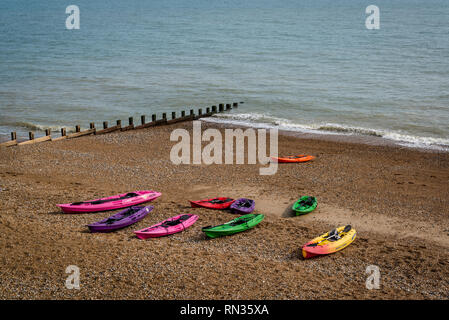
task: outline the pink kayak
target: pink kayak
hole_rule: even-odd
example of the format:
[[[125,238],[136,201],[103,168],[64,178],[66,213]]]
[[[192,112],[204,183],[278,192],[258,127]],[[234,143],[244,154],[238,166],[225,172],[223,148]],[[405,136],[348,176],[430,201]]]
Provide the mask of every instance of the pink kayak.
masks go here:
[[[165,236],[168,235],[184,231],[184,230],[192,225],[197,221],[198,217],[197,215],[189,214],[183,214],[167,219],[162,222],[157,224],[138,231],[134,231],[134,232],[138,238],[143,239]]]
[[[141,191],[136,191],[93,200],[63,204],[56,204],[61,208],[64,213],[82,213],[103,211],[119,209],[120,208],[128,207],[153,200],[161,196],[161,193],[155,191],[149,190],[143,190]]]

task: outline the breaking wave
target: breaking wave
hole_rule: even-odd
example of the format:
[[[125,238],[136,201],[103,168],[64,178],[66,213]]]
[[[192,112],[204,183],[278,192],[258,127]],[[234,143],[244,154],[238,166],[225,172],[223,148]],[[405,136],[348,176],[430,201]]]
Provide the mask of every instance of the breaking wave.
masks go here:
[[[426,137],[418,136],[382,129],[367,128],[331,123],[299,124],[287,119],[268,116],[263,114],[236,113],[234,114],[218,114],[211,117],[201,119],[207,122],[224,123],[240,125],[258,128],[272,128],[276,127],[280,130],[301,132],[306,133],[333,135],[355,135],[376,137],[390,140],[400,145],[404,146],[449,151],[449,139],[432,137]]]
[[[68,132],[75,132],[75,128],[68,127],[62,126],[53,126],[43,125],[27,122],[16,122],[12,124],[12,126],[22,128],[33,131],[45,131],[46,129],[50,129],[52,133],[53,132],[59,132],[62,128],[66,128],[67,133]]]

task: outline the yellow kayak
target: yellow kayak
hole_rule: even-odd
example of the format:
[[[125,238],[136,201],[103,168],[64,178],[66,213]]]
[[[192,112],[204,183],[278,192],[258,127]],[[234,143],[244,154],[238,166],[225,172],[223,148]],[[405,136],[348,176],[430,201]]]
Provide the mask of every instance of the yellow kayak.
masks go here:
[[[309,258],[314,257],[318,255],[323,255],[333,253],[341,250],[345,248],[355,240],[356,236],[356,230],[349,225],[345,226],[342,226],[332,230],[316,238],[305,244],[302,248],[302,253],[304,258]]]

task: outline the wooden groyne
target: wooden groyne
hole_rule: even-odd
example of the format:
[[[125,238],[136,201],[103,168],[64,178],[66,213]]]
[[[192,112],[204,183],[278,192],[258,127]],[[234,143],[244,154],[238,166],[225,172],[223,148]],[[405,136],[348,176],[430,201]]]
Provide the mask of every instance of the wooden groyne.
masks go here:
[[[75,125],[75,132],[67,134],[66,128],[61,128],[61,135],[58,137],[52,137],[50,129],[45,129],[45,136],[37,138],[34,137],[34,132],[29,132],[29,139],[18,143],[16,132],[11,132],[11,140],[0,144],[0,147],[20,146],[21,145],[33,144],[48,141],[56,141],[75,138],[88,135],[98,135],[110,133],[116,131],[123,131],[147,128],[155,126],[171,124],[186,121],[196,120],[204,117],[208,117],[214,114],[228,111],[234,108],[238,108],[239,103],[235,102],[232,104],[219,104],[218,107],[214,105],[203,110],[203,108],[199,108],[195,115],[194,109],[190,109],[188,115],[186,115],[186,111],[181,111],[180,116],[174,111],[171,114],[170,120],[167,117],[167,113],[163,113],[161,119],[157,119],[157,114],[152,114],[151,121],[146,122],[146,115],[141,115],[139,124],[135,126],[133,117],[129,117],[127,126],[122,126],[122,120],[117,120],[115,126],[109,126],[108,121],[104,121],[103,124],[102,129],[97,130],[93,122],[90,123],[89,129],[82,131],[80,125]]]

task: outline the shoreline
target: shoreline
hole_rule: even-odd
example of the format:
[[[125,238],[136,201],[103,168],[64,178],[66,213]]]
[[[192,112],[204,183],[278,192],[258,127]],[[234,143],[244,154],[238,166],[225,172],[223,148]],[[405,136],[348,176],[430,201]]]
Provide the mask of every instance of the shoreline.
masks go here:
[[[387,146],[395,148],[401,148],[413,150],[426,153],[449,153],[449,146],[433,145],[423,146],[404,141],[402,142],[379,136],[375,136],[352,133],[344,133],[334,132],[330,133],[320,132],[303,132],[295,130],[288,130],[280,129],[279,132],[280,135],[296,137],[300,139],[308,139],[347,143],[360,144],[376,146]],[[251,128],[255,129],[259,128],[256,123],[252,124],[244,124],[217,120],[213,117],[199,119],[204,124],[213,124],[218,127],[239,128]],[[0,135],[0,143],[6,142],[10,140],[7,135]],[[29,139],[21,137],[16,140],[19,142],[27,141]],[[46,135],[43,130],[42,135],[36,135],[35,139]],[[60,136],[60,132],[53,132],[56,138]],[[267,126],[266,129],[270,129]],[[212,121],[208,119],[213,119]]]
[[[449,286],[444,280],[448,277],[449,219],[449,153],[418,152],[413,149],[304,138],[279,134],[279,154],[303,153],[316,155],[315,161],[301,164],[280,165],[275,176],[259,176],[259,165],[173,165],[169,159],[170,148],[177,142],[169,142],[169,135],[175,128],[183,128],[191,132],[192,122],[185,122],[163,126],[19,147],[2,148],[0,152],[0,231],[3,235],[3,267],[0,274],[3,286],[0,296],[4,299],[290,299],[448,299]],[[151,204],[156,208],[143,220],[128,228],[109,234],[89,234],[84,225],[109,216],[115,212],[69,215],[60,213],[55,204],[89,199],[142,189],[152,189],[162,192],[162,196]],[[202,226],[224,223],[236,217],[228,212],[189,208],[188,200],[218,196],[248,197],[256,200],[256,212],[267,216],[257,228],[232,236],[207,241],[201,231]],[[311,260],[302,260],[300,250],[302,244],[338,225],[351,224],[358,232],[357,239],[343,251]],[[186,231],[169,237],[144,241],[137,239],[132,232],[181,213],[196,213],[200,219]],[[316,211],[300,217],[292,215],[291,206],[299,195],[314,194],[319,203]],[[81,290],[67,290],[64,285],[67,275],[63,272],[68,265],[78,265],[81,270]],[[381,290],[369,290],[365,287],[367,265],[378,265],[381,271]],[[202,122],[202,127],[222,130],[233,126]],[[325,284],[332,284],[323,292]]]
[[[377,146],[386,146],[416,150],[420,152],[443,153],[449,153],[449,146],[433,144],[425,146],[411,142],[394,140],[383,136],[367,135],[357,133],[329,132],[329,133],[312,130],[307,130],[303,131],[299,130],[291,130],[279,129],[279,135],[296,137],[302,139],[310,139],[337,142],[361,144]],[[223,120],[223,118],[211,116],[199,119],[203,124],[208,123],[213,124],[219,127],[240,128],[251,128],[255,129],[262,128],[268,129],[277,127],[275,127],[264,125],[260,126],[256,123],[240,123],[233,121]],[[9,135],[5,134],[0,136],[0,143],[8,142],[10,140]],[[17,137],[18,142],[28,141],[27,137]],[[45,131],[37,131],[42,134],[35,135],[35,139],[45,135]],[[56,138],[60,136],[60,131],[52,131]]]

